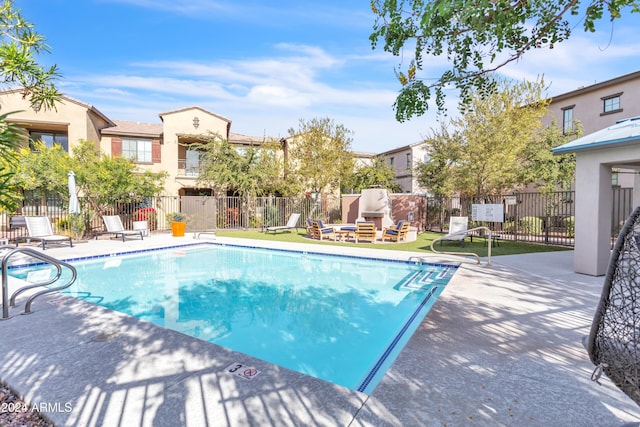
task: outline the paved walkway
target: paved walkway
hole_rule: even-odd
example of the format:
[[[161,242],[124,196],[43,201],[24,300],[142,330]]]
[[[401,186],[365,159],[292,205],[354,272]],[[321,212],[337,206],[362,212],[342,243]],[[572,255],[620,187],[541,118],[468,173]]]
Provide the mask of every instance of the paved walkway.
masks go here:
[[[65,296],[47,296],[33,304],[33,315],[21,316],[18,308],[11,309],[14,317],[1,323],[0,377],[59,426],[391,426],[615,426],[640,419],[640,408],[604,378],[601,387],[589,379],[593,368],[580,339],[587,334],[604,280],[571,272],[573,252],[550,253],[494,257],[490,266],[458,258],[463,264],[375,391],[369,396],[316,379]],[[183,238],[155,235],[142,241],[93,241],[70,248],[47,249],[46,254],[64,258],[196,242],[190,236]],[[378,251],[323,245],[297,245],[219,238],[215,241],[375,255]],[[224,370],[235,361],[256,367],[263,372],[251,382],[230,374]],[[384,255],[405,259],[419,253],[384,251]]]

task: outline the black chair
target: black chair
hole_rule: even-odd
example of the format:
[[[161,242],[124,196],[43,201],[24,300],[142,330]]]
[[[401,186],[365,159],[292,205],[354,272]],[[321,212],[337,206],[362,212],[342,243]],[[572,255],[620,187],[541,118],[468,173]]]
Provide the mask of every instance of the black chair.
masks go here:
[[[621,390],[640,406],[640,248],[639,244],[640,226],[640,205],[632,213],[621,230],[613,249],[599,304],[594,317],[590,332],[585,343],[590,358],[596,367],[592,376],[596,382],[603,372]],[[626,425],[640,425],[635,423]]]

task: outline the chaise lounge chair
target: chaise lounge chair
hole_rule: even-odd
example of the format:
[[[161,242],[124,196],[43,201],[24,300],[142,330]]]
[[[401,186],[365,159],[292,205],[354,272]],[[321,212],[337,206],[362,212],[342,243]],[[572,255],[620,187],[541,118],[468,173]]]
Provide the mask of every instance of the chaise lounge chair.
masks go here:
[[[118,215],[108,216],[103,216],[103,221],[107,230],[106,233],[114,234],[113,238],[117,238],[120,234],[124,243],[126,236],[131,236],[135,235],[140,236],[140,239],[143,240],[143,230],[125,230],[120,217]]]
[[[267,232],[271,231],[275,234],[277,231],[282,230],[286,230],[295,229],[293,228],[298,229],[297,223],[300,217],[300,213],[295,213],[291,214],[288,220],[286,225],[282,226],[278,226],[268,227],[266,229]]]
[[[364,240],[371,241],[373,244],[376,240],[376,228],[374,222],[356,222],[355,239],[358,244],[360,240]]]
[[[383,229],[382,239],[383,243],[387,238],[391,241],[398,242],[402,240],[406,240],[410,225],[410,221],[401,220],[393,227],[388,227]]]
[[[70,247],[73,247],[72,242],[72,238],[69,236],[54,234],[49,218],[45,216],[25,216],[24,218],[26,227],[28,232],[28,238],[41,241],[43,250],[46,250],[46,243],[54,242],[55,243],[65,243],[68,241]],[[17,239],[16,244],[17,246]]]
[[[468,223],[468,217],[452,216],[450,220],[449,230],[447,234],[440,238],[440,245],[442,245],[442,241],[446,240],[449,241],[458,241],[462,242],[462,247],[466,246],[465,245],[465,240],[467,235]]]
[[[329,227],[325,226],[321,220],[312,220],[313,237],[322,240],[326,237],[326,238],[330,237],[335,240],[335,235],[333,227]]]

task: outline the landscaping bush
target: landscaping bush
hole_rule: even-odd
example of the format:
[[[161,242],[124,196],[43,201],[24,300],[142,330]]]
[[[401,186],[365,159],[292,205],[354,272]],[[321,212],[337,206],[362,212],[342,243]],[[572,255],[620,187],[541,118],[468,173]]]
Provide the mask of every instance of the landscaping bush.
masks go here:
[[[575,231],[575,217],[573,216],[569,216],[571,217],[567,217],[563,218],[563,226],[564,226],[567,237],[574,237]]]
[[[537,217],[523,217],[518,220],[518,232],[524,234],[541,234],[543,229],[543,225],[544,223],[542,219]],[[503,230],[507,232],[515,232],[515,221],[508,221],[503,224]]]
[[[519,228],[523,233],[528,234],[541,234],[543,229],[543,220],[538,217],[522,217],[519,222]]]

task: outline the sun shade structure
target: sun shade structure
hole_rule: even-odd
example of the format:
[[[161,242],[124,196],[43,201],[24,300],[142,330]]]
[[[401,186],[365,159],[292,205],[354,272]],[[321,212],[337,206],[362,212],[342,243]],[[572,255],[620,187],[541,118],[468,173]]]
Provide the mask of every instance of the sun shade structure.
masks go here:
[[[619,388],[640,406],[640,281],[638,277],[640,270],[640,205],[632,213],[621,230],[614,247],[604,284],[601,297],[586,344],[590,359],[597,366],[593,376],[596,381],[602,371]]]
[[[577,139],[552,150],[554,154],[576,153],[575,202],[575,233],[574,268],[575,272],[596,276],[605,275],[609,261],[611,245],[613,192],[611,178],[612,168],[632,169],[640,171],[640,116],[620,121],[609,127]],[[635,178],[633,200],[640,200],[640,176],[636,173]]]

